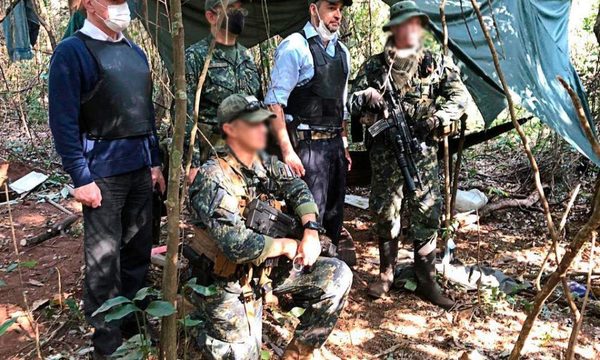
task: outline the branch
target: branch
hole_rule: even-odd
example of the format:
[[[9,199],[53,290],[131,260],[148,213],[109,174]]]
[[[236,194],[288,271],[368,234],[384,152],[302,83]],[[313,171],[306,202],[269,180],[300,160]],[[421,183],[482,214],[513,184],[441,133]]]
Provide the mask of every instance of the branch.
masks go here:
[[[539,192],[535,191],[524,199],[512,199],[514,198],[505,199],[492,203],[485,205],[480,211],[480,216],[484,217],[490,214],[495,211],[511,207],[522,207],[527,208],[531,207],[539,201],[540,197]]]

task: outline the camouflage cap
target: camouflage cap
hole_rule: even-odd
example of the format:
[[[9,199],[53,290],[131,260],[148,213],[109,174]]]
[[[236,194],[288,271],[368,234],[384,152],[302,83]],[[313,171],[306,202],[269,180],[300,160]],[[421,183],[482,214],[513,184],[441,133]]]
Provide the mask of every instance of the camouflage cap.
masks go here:
[[[246,96],[242,94],[234,94],[227,97],[220,105],[217,110],[217,119],[220,127],[224,124],[238,119],[254,123],[264,122],[277,116],[274,113],[265,109],[265,106],[253,96]]]
[[[227,6],[241,1],[242,0],[205,0],[205,5],[204,10],[209,10],[214,8],[219,5],[224,5],[222,6],[226,8]]]
[[[429,18],[427,14],[420,9],[414,1],[410,0],[401,0],[393,5],[390,9],[390,21],[382,27],[384,31],[389,31],[391,27],[402,23],[413,17],[417,17],[421,18],[422,24],[426,26],[429,22]]]

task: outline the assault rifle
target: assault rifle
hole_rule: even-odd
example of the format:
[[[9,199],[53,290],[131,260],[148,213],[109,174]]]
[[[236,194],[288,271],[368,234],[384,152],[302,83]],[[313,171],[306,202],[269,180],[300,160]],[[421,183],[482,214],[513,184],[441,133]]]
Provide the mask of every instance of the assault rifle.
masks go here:
[[[384,118],[379,120],[367,129],[373,138],[379,135],[386,137],[388,143],[392,145],[396,160],[404,178],[406,186],[409,192],[414,192],[417,184],[420,189],[422,185],[419,173],[414,160],[414,154],[420,151],[419,141],[414,137],[404,115],[404,110],[395,95],[396,93],[393,89],[391,81],[387,81],[387,85],[383,96],[386,106]]]
[[[261,234],[276,238],[280,238],[285,237],[299,240],[303,238],[304,229],[297,219],[270,205],[268,202],[255,198],[246,207],[244,211],[244,215],[246,219],[246,227],[255,231]],[[322,251],[322,255],[332,257],[337,256],[336,247],[327,236],[321,235],[319,238],[321,243]]]

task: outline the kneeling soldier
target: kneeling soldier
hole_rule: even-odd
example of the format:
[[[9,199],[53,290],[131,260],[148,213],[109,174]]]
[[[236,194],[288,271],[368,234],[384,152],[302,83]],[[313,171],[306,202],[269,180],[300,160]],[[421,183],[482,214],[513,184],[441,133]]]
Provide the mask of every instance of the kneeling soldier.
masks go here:
[[[202,166],[190,190],[191,203],[195,212],[194,224],[198,229],[197,237],[210,251],[201,250],[200,259],[208,262],[211,275],[200,281],[204,285],[213,285],[217,292],[211,296],[190,295],[203,323],[198,339],[203,354],[209,358],[222,359],[256,359],[260,357],[262,330],[262,307],[261,294],[271,289],[275,295],[289,295],[295,305],[306,309],[301,318],[293,339],[286,349],[283,359],[311,359],[314,351],[323,345],[335,325],[345,302],[352,280],[352,272],[343,262],[335,258],[320,257],[321,247],[319,240],[316,204],[306,184],[292,173],[287,165],[263,153],[267,140],[267,121],[275,116],[267,110],[254,97],[235,94],[225,99],[218,109],[217,118],[227,145]],[[284,237],[272,238],[246,226],[245,209],[254,199],[272,200],[281,199],[301,220],[304,230],[300,241]],[[263,268],[272,259],[277,259],[277,265],[272,269],[270,286],[260,281]]]

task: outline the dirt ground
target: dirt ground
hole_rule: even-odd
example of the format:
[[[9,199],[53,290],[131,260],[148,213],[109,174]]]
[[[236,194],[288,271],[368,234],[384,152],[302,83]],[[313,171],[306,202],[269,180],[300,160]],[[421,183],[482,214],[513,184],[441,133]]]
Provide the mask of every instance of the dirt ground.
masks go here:
[[[356,241],[359,262],[354,271],[354,282],[345,311],[323,350],[325,359],[364,359],[369,358],[400,359],[462,359],[469,353],[469,359],[500,359],[506,356],[512,347],[533,297],[531,291],[512,296],[505,296],[484,290],[479,302],[477,292],[466,292],[450,284],[445,286],[452,296],[464,305],[461,311],[446,312],[424,302],[406,290],[396,289],[386,298],[374,301],[367,296],[367,286],[377,278],[378,260],[377,246],[371,233],[372,224],[369,213],[347,206],[345,225]],[[4,204],[0,209],[0,278],[4,283],[0,288],[0,323],[25,311],[22,289],[35,318],[36,328],[23,315],[0,339],[0,359],[31,359],[36,357],[35,338],[39,338],[44,358],[84,359],[90,350],[90,331],[84,323],[80,308],[82,272],[82,232],[80,220],[66,233],[32,247],[19,247],[21,263],[25,265],[15,269],[12,264],[17,262],[12,243],[7,209]],[[461,228],[457,234],[457,257],[468,265],[476,261],[478,239],[481,247],[480,260],[482,264],[496,268],[517,279],[533,279],[545,252],[546,238],[543,215],[538,209],[513,209],[497,212],[481,221],[480,231],[474,223]],[[524,359],[562,359],[573,321],[559,291],[551,298],[536,324],[525,350]],[[31,193],[23,202],[13,206],[12,213],[17,241],[38,234],[68,215],[50,204],[38,201],[40,197]],[[577,359],[600,359],[600,315],[588,313],[579,338]],[[265,327],[265,347],[275,359],[290,337],[290,330],[270,322]],[[576,233],[587,213],[587,199],[583,197],[574,207],[566,234]],[[586,272],[589,258],[588,247],[572,271]],[[75,214],[81,210],[72,199],[59,202]],[[565,207],[562,202],[553,205],[558,217]],[[40,190],[47,193],[61,190],[51,187]],[[364,188],[351,190],[364,196]],[[25,166],[12,171],[28,172]],[[411,250],[406,244],[404,254]],[[575,277],[582,283],[585,277]]]

